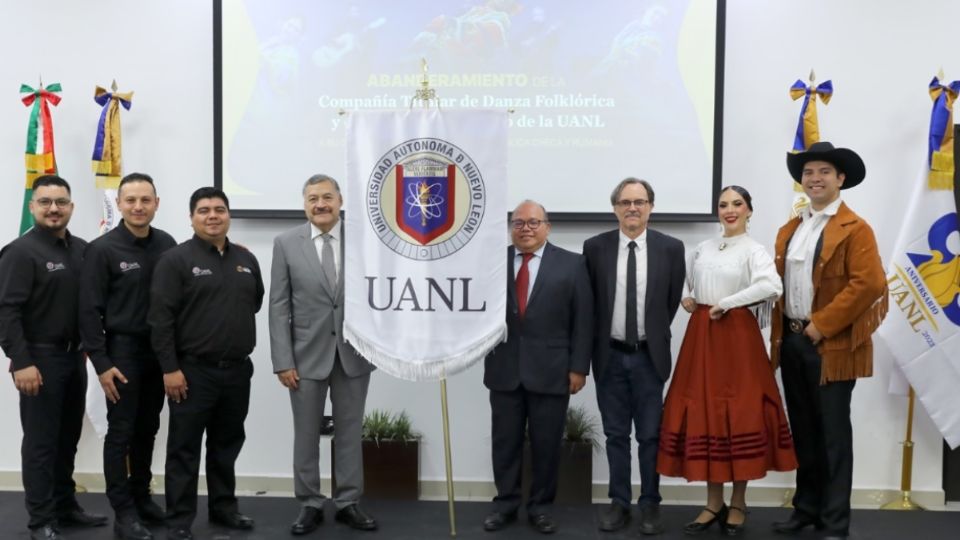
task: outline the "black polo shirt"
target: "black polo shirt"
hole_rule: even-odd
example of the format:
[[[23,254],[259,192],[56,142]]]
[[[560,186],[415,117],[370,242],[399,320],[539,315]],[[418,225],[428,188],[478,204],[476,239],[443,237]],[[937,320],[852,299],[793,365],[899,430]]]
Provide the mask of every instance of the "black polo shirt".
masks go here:
[[[156,264],[164,252],[176,246],[176,241],[166,232],[151,227],[146,238],[138,238],[121,222],[115,228],[90,243],[85,254],[81,281],[79,326],[83,344],[98,373],[102,373],[114,366],[108,355],[108,338],[123,336],[141,339],[149,349],[150,330],[147,322],[147,309],[149,305],[151,279]]]
[[[238,361],[248,356],[256,344],[255,315],[261,307],[264,289],[260,268],[255,256],[245,248],[227,241],[222,255],[214,245],[196,236],[167,251],[157,264],[152,281],[148,322],[152,330],[151,340],[163,372],[170,373],[180,369],[180,361],[184,356],[202,362]]]
[[[35,365],[28,350],[28,343],[51,344],[74,348],[80,341],[77,325],[79,278],[87,242],[67,232],[63,240],[46,229],[35,227],[0,250],[0,345],[11,360],[11,372]]]

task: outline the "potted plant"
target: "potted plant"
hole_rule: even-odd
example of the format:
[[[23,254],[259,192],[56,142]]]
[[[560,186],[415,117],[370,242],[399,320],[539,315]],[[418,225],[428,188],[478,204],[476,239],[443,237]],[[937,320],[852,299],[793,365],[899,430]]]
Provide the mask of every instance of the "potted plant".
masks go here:
[[[378,499],[419,500],[419,442],[422,434],[414,431],[408,415],[404,412],[392,414],[386,411],[374,409],[364,415],[362,441],[364,476],[364,497]],[[334,463],[332,477],[333,485],[336,485]]]
[[[585,407],[578,405],[568,408],[559,460],[559,470],[555,502],[559,504],[578,505],[588,505],[592,503],[592,455],[595,450],[600,450],[599,433],[595,417],[587,411]],[[524,494],[528,493],[532,475],[530,446],[528,442],[524,448],[522,488]]]

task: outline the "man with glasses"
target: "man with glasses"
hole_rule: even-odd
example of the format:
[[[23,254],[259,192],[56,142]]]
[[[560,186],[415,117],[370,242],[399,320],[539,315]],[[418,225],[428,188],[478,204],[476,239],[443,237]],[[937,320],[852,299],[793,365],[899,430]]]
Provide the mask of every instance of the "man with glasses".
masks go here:
[[[589,370],[589,362],[593,300],[584,257],[547,243],[547,237],[551,228],[543,205],[528,200],[521,203],[512,214],[512,246],[508,248],[507,340],[496,347],[485,359],[484,384],[489,389],[492,414],[492,458],[497,495],[493,501],[493,512],[484,519],[484,530],[496,531],[515,520],[521,501],[521,469],[525,432],[529,433],[533,475],[526,508],[529,523],[537,531],[547,534],[555,532],[556,526],[549,512],[556,492],[560,448],[569,397],[582,389]]]
[[[143,523],[158,524],[164,521],[165,513],[151,498],[150,491],[152,455],[164,400],[162,374],[150,343],[150,331],[146,319],[153,270],[162,254],[177,243],[168,233],[150,226],[160,205],[152,178],[143,173],[131,173],[120,181],[116,203],[123,218],[115,228],[90,243],[85,255],[80,302],[80,332],[106,397],[108,428],[103,447],[104,474],[107,495],[116,516],[114,527],[116,538],[123,540],[149,540],[153,536]]]
[[[34,227],[0,251],[0,344],[10,360],[14,383],[20,394],[20,414],[23,436],[21,449],[23,481],[31,539],[60,539],[58,525],[99,526],[107,524],[106,516],[87,513],[77,504],[72,476],[77,446],[81,434],[87,380],[77,321],[80,271],[87,242],[70,234],[67,228],[74,207],[69,184],[59,176],[45,175],[35,179],[29,209],[35,221]]]
[[[656,469],[664,384],[671,372],[670,325],[679,306],[685,274],[684,246],[679,240],[647,228],[649,217],[654,205],[654,192],[648,181],[627,177],[611,193],[611,203],[619,223],[619,229],[588,238],[583,246],[595,300],[594,335],[592,360],[609,466],[609,495],[612,502],[601,517],[600,530],[617,531],[630,522],[631,488],[631,428],[635,426],[641,486],[638,504],[641,515],[640,532],[649,535],[661,533],[659,478]]]

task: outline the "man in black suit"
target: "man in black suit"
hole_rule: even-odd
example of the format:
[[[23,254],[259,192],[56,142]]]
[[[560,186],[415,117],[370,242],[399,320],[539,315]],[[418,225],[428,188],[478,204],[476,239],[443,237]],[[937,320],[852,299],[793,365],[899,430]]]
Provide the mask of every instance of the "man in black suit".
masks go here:
[[[679,240],[647,228],[649,217],[654,205],[654,191],[647,181],[629,177],[619,183],[611,195],[611,202],[620,228],[585,240],[583,249],[595,299],[594,335],[592,360],[609,466],[609,493],[611,504],[600,519],[600,530],[613,532],[626,526],[630,519],[631,489],[630,436],[632,423],[636,430],[641,488],[638,504],[641,514],[640,532],[649,535],[661,533],[659,479],[656,466],[664,384],[671,371],[670,325],[678,308],[685,276],[684,246]]]
[[[484,519],[484,530],[496,531],[515,519],[521,500],[521,467],[525,427],[529,433],[534,472],[526,509],[529,522],[539,533],[555,533],[556,527],[549,513],[556,491],[560,449],[569,397],[583,388],[589,369],[589,353],[591,336],[592,298],[584,257],[546,242],[550,227],[545,208],[536,202],[524,201],[514,210],[511,220],[513,245],[508,250],[508,294],[507,313],[508,339],[493,350],[485,359],[484,385],[489,389],[492,414],[492,458],[497,495],[494,499],[494,511]]]

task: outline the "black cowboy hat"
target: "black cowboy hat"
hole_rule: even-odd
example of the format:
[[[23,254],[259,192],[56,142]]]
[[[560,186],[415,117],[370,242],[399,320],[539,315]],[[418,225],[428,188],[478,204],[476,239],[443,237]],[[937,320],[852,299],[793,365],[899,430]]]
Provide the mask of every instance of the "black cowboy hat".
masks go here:
[[[812,144],[805,152],[797,153],[787,153],[787,167],[795,182],[800,183],[804,166],[808,161],[823,161],[833,164],[839,172],[846,176],[841,189],[851,188],[861,183],[865,176],[865,166],[863,160],[854,151],[844,148],[835,148],[830,142],[823,141]]]

